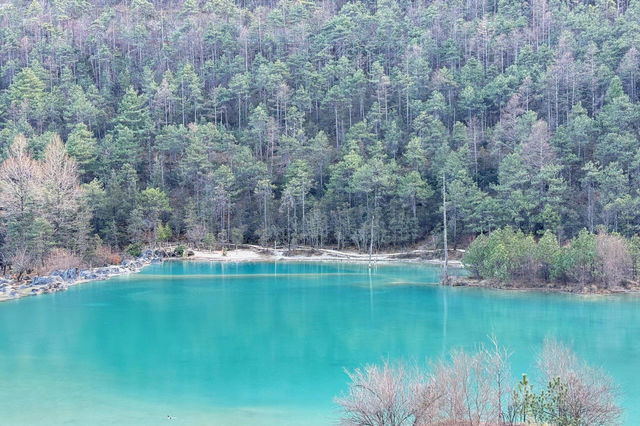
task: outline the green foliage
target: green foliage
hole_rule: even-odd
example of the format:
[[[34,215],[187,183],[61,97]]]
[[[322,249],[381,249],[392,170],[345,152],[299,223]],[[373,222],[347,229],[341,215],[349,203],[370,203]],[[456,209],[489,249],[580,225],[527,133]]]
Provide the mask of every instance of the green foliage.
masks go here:
[[[480,277],[493,278],[503,281],[518,277],[531,277],[534,270],[535,252],[536,245],[532,236],[525,234],[521,231],[507,227],[493,232],[486,237],[479,237],[471,244],[463,259],[463,263],[470,268]]]
[[[144,247],[143,243],[139,242],[128,245],[125,250],[125,252],[131,256],[135,258],[141,256],[143,247]]]
[[[559,377],[552,379],[543,390],[538,393],[533,393],[533,387],[529,382],[526,374],[523,374],[522,380],[517,384],[517,389],[513,391],[512,396],[511,415],[525,424],[549,424],[567,426],[577,426],[581,424],[580,419],[573,417],[572,413],[565,409],[567,402],[569,391],[567,384],[562,381]]]
[[[582,284],[595,281],[597,269],[596,236],[583,229],[576,238],[571,241],[568,249],[564,251],[561,268],[565,274]]]
[[[560,247],[556,236],[548,230],[536,243],[532,236],[508,227],[495,231],[488,235],[479,235],[468,248],[462,260],[464,264],[476,277],[491,278],[506,282],[512,279],[530,281],[537,278],[547,282],[571,282],[583,285],[588,284],[609,286],[618,284],[626,279],[635,279],[640,258],[640,241],[636,235],[628,241],[616,234],[608,234],[601,230],[597,236],[584,229],[564,247]]]
[[[185,251],[185,246],[183,245],[179,245],[175,248],[174,252],[178,257],[182,257],[184,255]]]
[[[94,137],[92,132],[90,132],[85,124],[81,123],[75,126],[67,139],[66,150],[71,157],[75,158],[78,164],[79,173],[83,176],[86,181],[90,181],[98,171],[97,162],[97,142]]]
[[[158,222],[156,226],[156,235],[157,241],[164,242],[169,241],[172,235],[172,232],[170,227],[168,224],[164,225],[160,222]]]
[[[56,7],[52,12],[38,2],[21,3],[4,9],[0,53],[0,159],[6,159],[12,139],[24,133],[31,159],[42,160],[45,147],[55,133],[66,139],[66,152],[76,160],[79,180],[86,186],[91,231],[112,247],[123,247],[133,241],[160,237],[156,223],[170,226],[178,239],[190,232],[199,242],[208,234],[227,244],[241,228],[244,240],[269,245],[275,242],[364,247],[371,236],[365,232],[374,217],[374,247],[404,249],[442,231],[442,174],[447,178],[448,233],[455,247],[479,234],[507,226],[542,239],[552,231],[562,245],[585,228],[593,233],[599,225],[628,237],[640,233],[640,181],[638,55],[634,33],[639,8],[631,1],[613,10],[605,2],[594,8],[568,1],[549,5],[542,22],[517,2],[500,2],[479,14],[474,2],[411,5],[411,14],[402,1],[318,4],[311,2],[284,2],[256,5],[250,2],[154,2],[134,0],[115,13],[107,3]],[[531,273],[531,262],[543,265],[535,272],[544,279],[590,281],[597,272],[586,271],[577,249],[547,247],[556,259],[505,254],[503,250],[532,246],[529,237],[503,236],[488,240],[492,254],[481,262],[484,273],[502,280]],[[11,229],[9,217],[0,218],[0,229]],[[84,28],[82,37],[67,28]],[[505,39],[518,47],[505,49]],[[51,212],[46,219],[57,229]]]

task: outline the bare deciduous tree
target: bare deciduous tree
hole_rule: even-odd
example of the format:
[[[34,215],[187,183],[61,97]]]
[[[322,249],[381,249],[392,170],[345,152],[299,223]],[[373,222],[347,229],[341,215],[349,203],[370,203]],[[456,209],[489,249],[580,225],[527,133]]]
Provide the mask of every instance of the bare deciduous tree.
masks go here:
[[[628,279],[632,274],[632,260],[628,249],[626,240],[620,235],[602,232],[597,235],[596,244],[596,252],[600,261],[599,264],[601,279],[605,287],[615,286],[621,283],[624,279]]]
[[[430,379],[435,387],[434,394],[441,396],[440,410],[436,417],[422,418],[420,424],[434,424],[447,423],[473,425],[496,424],[502,423],[502,402],[504,397],[510,390],[506,383],[509,376],[508,359],[508,353],[494,342],[490,349],[482,345],[475,354],[469,355],[462,351],[454,351],[449,362],[438,362]]]
[[[65,148],[59,136],[55,135],[46,147],[44,153],[44,160],[41,165],[41,174],[42,180],[40,184],[43,190],[43,212],[47,220],[53,227],[53,236],[56,242],[60,244],[65,248],[75,249],[80,248],[86,248],[86,241],[88,218],[88,213],[82,204],[82,191],[79,185],[76,161],[67,155]]]
[[[523,144],[521,148],[521,155],[524,163],[531,169],[539,173],[545,166],[549,165],[556,159],[552,148],[549,142],[549,133],[547,123],[543,120],[538,120],[532,127],[531,132],[528,138]]]
[[[41,180],[41,170],[37,162],[28,155],[27,148],[27,141],[23,135],[19,135],[15,139],[9,150],[9,155],[0,166],[0,203],[2,206],[2,215],[6,218],[13,216],[23,217],[39,196],[37,183]]]
[[[507,361],[508,354],[495,343],[491,348],[481,347],[473,356],[460,351],[453,351],[449,361],[441,361],[433,366],[433,372],[429,375],[423,375],[417,367],[410,372],[401,364],[394,367],[387,362],[382,368],[372,365],[347,373],[351,381],[348,395],[335,399],[345,413],[341,423],[348,425],[372,426],[403,425],[431,425],[454,424],[481,425],[502,423],[502,401],[510,390],[505,381],[509,377]]]
[[[615,401],[618,391],[611,378],[602,371],[592,367],[577,358],[567,346],[553,340],[546,340],[537,363],[538,368],[544,380],[549,384],[557,378],[564,386],[564,396],[558,400],[555,410],[572,424],[595,426],[613,425],[618,424],[621,412]]]
[[[417,368],[408,370],[401,364],[391,365],[386,361],[381,368],[372,364],[348,373],[350,381],[348,394],[335,400],[343,411],[342,424],[352,426],[391,426],[468,425],[472,426],[530,424],[570,424],[600,426],[617,424],[621,413],[615,402],[616,390],[609,377],[579,360],[567,347],[553,341],[546,341],[537,362],[543,384],[541,393],[534,394],[525,376],[515,391],[510,385],[509,354],[492,340],[492,346],[481,346],[472,356],[460,350],[452,352],[449,360],[442,360],[432,366],[431,373],[426,375]]]
[[[350,381],[348,394],[336,399],[336,403],[341,406],[345,414],[340,423],[351,426],[398,426],[414,424],[414,402],[409,391],[409,385],[412,381],[408,376],[402,363],[394,367],[386,361],[381,368],[375,365],[368,365],[363,368],[358,368],[351,372],[347,371]]]

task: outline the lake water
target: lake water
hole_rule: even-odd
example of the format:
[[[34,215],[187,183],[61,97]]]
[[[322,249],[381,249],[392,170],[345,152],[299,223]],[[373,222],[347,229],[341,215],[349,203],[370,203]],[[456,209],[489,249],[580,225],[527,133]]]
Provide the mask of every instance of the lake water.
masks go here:
[[[640,299],[632,296],[593,297],[436,287],[438,268],[414,265],[379,266],[370,273],[365,265],[322,263],[255,263],[233,264],[170,262],[148,267],[140,273],[76,286],[65,292],[0,303],[0,424],[83,425],[165,423],[170,413],[174,424],[256,425],[334,424],[338,413],[331,399],[345,390],[347,381],[343,369],[398,358],[421,362],[439,357],[457,346],[471,351],[493,333],[511,352],[514,377],[533,370],[531,363],[546,336],[570,343],[577,353],[591,363],[602,366],[622,388],[626,424],[640,424]]]

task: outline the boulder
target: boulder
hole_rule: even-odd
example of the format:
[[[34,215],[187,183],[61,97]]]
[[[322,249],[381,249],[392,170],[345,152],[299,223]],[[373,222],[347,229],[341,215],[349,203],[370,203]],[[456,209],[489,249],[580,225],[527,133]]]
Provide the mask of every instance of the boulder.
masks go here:
[[[62,278],[62,280],[70,282],[77,280],[79,272],[78,268],[71,268],[69,269],[61,270],[57,270],[52,273],[51,275],[53,275],[58,276]]]
[[[82,280],[83,279],[87,280],[96,279],[98,278],[98,276],[94,271],[90,270],[83,270],[79,272],[79,275]]]

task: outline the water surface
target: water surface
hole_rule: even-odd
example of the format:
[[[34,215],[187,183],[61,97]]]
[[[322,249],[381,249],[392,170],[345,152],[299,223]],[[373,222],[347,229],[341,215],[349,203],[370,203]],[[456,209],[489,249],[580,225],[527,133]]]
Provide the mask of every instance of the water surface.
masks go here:
[[[545,337],[553,337],[571,344],[579,355],[610,373],[623,390],[627,424],[640,424],[640,299],[632,296],[594,297],[437,287],[439,268],[416,265],[379,266],[370,273],[365,265],[325,263],[252,263],[230,264],[183,262],[168,262],[148,267],[140,273],[76,286],[65,292],[0,303],[0,423],[53,425],[158,424],[173,415],[175,424],[286,425],[334,423],[338,413],[331,400],[346,389],[345,369],[385,359],[403,359],[420,362],[446,354],[453,346],[472,350],[492,333],[512,352],[513,376],[532,371],[531,364]]]

